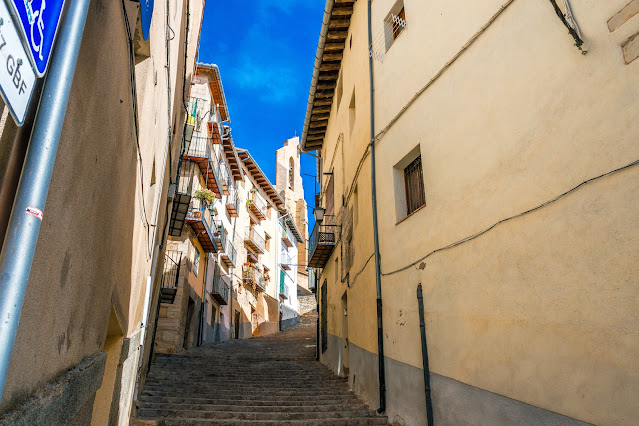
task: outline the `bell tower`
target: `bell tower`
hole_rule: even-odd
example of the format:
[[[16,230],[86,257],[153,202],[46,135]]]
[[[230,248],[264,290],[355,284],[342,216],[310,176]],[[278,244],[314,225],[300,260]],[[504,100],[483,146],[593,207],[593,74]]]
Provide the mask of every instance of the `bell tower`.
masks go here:
[[[283,147],[276,151],[276,189],[285,202],[287,209],[293,217],[294,221],[304,240],[304,243],[297,243],[298,253],[298,265],[306,265],[307,261],[308,220],[307,211],[307,205],[304,196],[304,192],[301,171],[300,152],[301,154],[299,137],[296,136],[283,142]],[[305,266],[298,266],[297,270],[298,274],[298,286],[302,295],[311,294],[308,288],[308,275]]]

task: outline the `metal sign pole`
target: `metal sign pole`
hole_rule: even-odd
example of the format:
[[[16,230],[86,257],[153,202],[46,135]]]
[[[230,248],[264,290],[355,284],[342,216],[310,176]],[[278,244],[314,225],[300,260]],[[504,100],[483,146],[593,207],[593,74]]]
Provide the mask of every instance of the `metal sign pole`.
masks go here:
[[[38,237],[60,137],[63,125],[87,16],[90,0],[73,0],[66,5],[67,10],[63,15],[56,48],[51,61],[50,68],[44,87],[20,182],[0,258],[0,353],[0,393],[3,392],[19,321],[23,302]]]

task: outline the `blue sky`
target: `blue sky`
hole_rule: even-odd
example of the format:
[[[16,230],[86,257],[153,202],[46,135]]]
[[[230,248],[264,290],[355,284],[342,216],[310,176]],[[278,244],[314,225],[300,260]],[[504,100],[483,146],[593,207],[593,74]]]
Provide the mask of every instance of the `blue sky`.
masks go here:
[[[273,184],[275,184],[275,150],[281,147],[284,140],[302,133],[309,90],[325,2],[321,0],[236,0],[224,2],[209,0],[206,5],[202,27],[198,62],[216,63],[219,67],[229,108],[233,137],[237,146],[248,149],[256,159]],[[314,195],[314,177],[303,176],[307,203],[312,206]],[[302,154],[302,173],[315,175],[315,158]],[[312,222],[312,214],[309,208],[309,222]]]

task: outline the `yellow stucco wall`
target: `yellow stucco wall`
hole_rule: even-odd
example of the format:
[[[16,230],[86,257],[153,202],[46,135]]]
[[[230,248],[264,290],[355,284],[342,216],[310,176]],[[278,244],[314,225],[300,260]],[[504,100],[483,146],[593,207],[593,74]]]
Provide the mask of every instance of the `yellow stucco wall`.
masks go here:
[[[639,16],[610,34],[605,22],[627,2],[570,2],[589,47],[588,55],[582,55],[547,1],[516,0],[377,142],[377,186],[382,273],[387,274],[412,263],[426,254],[489,227],[500,220],[532,208],[593,177],[627,164],[639,158],[636,83],[638,63],[624,64],[619,44],[639,29]],[[423,283],[432,371],[498,394],[592,423],[631,424],[639,415],[635,402],[639,396],[637,316],[639,257],[636,250],[639,230],[635,207],[639,201],[638,170],[630,169],[589,184],[548,207],[499,226],[473,241],[427,258],[422,270],[418,265],[382,278],[386,356],[418,368],[422,365],[416,293],[417,283]],[[383,63],[375,61],[376,131],[383,128],[399,111],[499,9],[505,1],[469,2],[425,2],[405,0],[407,27],[386,54]],[[369,138],[365,2],[357,2],[349,33],[353,38],[352,53],[347,44],[342,62],[343,96],[338,110],[335,98],[323,147],[324,172],[334,171],[336,210],[350,185]],[[348,292],[350,342],[377,354],[374,264],[372,260]],[[393,167],[418,145],[421,153],[427,206],[406,219],[397,214],[398,195]],[[370,194],[370,161],[367,157],[358,179],[358,224],[354,231],[355,260],[350,275],[360,270],[373,251]],[[342,250],[338,244],[321,277],[328,280],[328,332],[341,337],[340,305],[346,284],[335,283],[335,258]],[[394,0],[376,0],[373,4],[373,34],[377,34]],[[347,107],[355,85],[357,118],[351,132]],[[336,146],[341,133],[345,147]]]

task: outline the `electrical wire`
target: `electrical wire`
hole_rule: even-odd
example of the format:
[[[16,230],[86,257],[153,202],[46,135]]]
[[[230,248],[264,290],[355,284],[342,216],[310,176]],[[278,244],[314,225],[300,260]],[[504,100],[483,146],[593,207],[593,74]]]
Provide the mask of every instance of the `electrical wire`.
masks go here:
[[[389,276],[404,271],[417,265],[436,253],[453,248],[475,239],[495,228],[499,225],[520,217],[524,216],[543,208],[563,198],[582,187],[593,182],[605,177],[633,167],[639,164],[639,159],[631,163],[589,179],[549,200],[523,212],[498,221],[492,225],[476,233],[450,244],[432,251],[407,265],[389,272],[383,272],[381,276]]]

